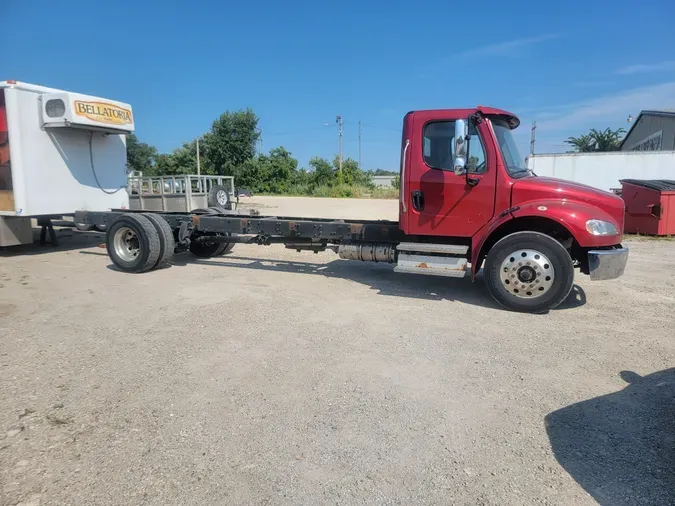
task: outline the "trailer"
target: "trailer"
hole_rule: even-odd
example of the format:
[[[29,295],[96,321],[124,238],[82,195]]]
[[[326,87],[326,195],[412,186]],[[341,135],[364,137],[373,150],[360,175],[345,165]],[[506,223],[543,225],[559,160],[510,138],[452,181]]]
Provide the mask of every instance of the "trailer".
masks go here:
[[[232,178],[217,176],[189,176],[169,178],[165,180],[128,178],[126,144],[126,134],[134,132],[135,124],[131,106],[123,102],[15,81],[1,81],[0,86],[0,247],[33,243],[32,220],[42,227],[41,240],[50,232],[52,242],[56,242],[51,220],[74,216],[75,210],[105,211],[130,208],[186,211],[217,204],[229,209],[234,190]],[[131,186],[137,182],[141,191],[133,195],[130,202]],[[77,228],[88,228],[75,220]]]
[[[10,246],[32,242],[32,218],[51,230],[51,219],[72,216],[76,209],[106,210],[128,208],[128,199],[126,191],[126,134],[134,130],[133,112],[130,105],[117,101],[14,81],[2,81],[0,85],[0,246]]]
[[[298,251],[334,250],[343,259],[394,264],[395,272],[458,278],[468,275],[474,279],[481,267],[490,293],[497,302],[511,310],[539,313],[555,307],[568,297],[573,285],[575,268],[595,281],[619,278],[624,272],[629,250],[621,245],[624,216],[624,201],[610,193],[562,180],[536,176],[524,166],[511,131],[520,125],[516,115],[500,109],[479,106],[472,109],[447,109],[409,112],[403,120],[398,221],[342,220],[277,216],[249,216],[217,206],[190,212],[148,212],[121,209],[108,212],[80,211],[75,214],[78,221],[107,227],[106,246],[111,260],[121,272],[138,273],[169,265],[174,254],[188,251],[201,258],[215,256],[231,250],[237,243],[264,245],[279,244]]]

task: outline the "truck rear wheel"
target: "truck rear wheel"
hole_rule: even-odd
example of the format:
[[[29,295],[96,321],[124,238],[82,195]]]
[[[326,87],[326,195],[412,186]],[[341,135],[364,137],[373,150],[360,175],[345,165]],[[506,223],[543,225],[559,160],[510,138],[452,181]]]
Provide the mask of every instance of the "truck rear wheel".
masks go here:
[[[221,243],[221,247],[217,251],[214,256],[219,256],[230,252],[234,248],[234,243]],[[220,214],[226,214],[227,210],[221,206],[213,206],[208,209],[211,211]]]
[[[162,268],[169,265],[173,257],[175,249],[175,240],[172,229],[163,217],[152,213],[143,213],[143,216],[147,218],[154,226],[158,234],[160,246],[160,251],[156,265],[154,267]]]
[[[106,245],[109,257],[120,270],[131,273],[140,273],[151,269],[156,265],[159,258],[161,249],[159,236],[153,223],[146,217],[141,214],[122,214],[108,229],[106,235]]]
[[[200,258],[209,258],[217,255],[221,253],[223,249],[223,243],[205,242],[201,242],[191,241],[189,248],[191,253]]]
[[[537,232],[516,232],[501,239],[489,251],[486,259],[484,273],[487,286],[493,298],[507,309],[524,312],[540,313],[556,307],[566,299],[572,289],[574,278],[574,269],[572,260],[566,249],[556,240],[545,234]]]

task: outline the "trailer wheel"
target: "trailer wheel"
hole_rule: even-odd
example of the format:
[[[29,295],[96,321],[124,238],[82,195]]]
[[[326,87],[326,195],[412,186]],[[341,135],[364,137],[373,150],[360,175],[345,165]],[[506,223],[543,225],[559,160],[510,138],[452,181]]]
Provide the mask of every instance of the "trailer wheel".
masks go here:
[[[226,209],[231,209],[230,195],[228,190],[225,186],[219,185],[213,185],[209,192],[207,196],[207,205],[211,207],[222,207]]]
[[[132,273],[140,273],[152,269],[157,263],[161,249],[159,236],[152,222],[146,216],[134,214],[122,214],[108,229],[106,235],[106,245],[109,256],[115,265],[122,271]]]
[[[537,313],[544,312],[557,306],[566,299],[572,289],[574,277],[574,269],[572,260],[566,249],[557,241],[548,235],[537,232],[516,232],[505,237],[496,243],[488,253],[485,265],[485,278],[487,286],[493,298],[507,309],[524,312]]]
[[[153,267],[161,268],[169,265],[173,257],[175,248],[175,240],[173,231],[165,219],[158,215],[150,213],[142,213],[154,226],[159,237],[160,251],[156,265]]]

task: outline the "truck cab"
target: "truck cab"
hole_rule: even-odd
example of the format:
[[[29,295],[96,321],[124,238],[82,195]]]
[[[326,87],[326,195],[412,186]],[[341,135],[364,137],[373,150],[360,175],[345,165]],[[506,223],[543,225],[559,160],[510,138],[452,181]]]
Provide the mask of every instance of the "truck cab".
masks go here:
[[[623,273],[629,251],[621,245],[624,216],[624,201],[613,194],[587,186],[558,179],[537,177],[527,166],[517,147],[512,131],[520,125],[515,114],[499,109],[480,106],[473,109],[411,111],[404,117],[401,154],[399,226],[406,235],[420,242],[450,242],[467,245],[473,277],[487,259],[484,275],[498,302],[515,309],[538,306],[558,283],[555,279],[568,278],[557,297],[566,297],[571,289],[570,267],[575,266],[594,280],[615,278]]]

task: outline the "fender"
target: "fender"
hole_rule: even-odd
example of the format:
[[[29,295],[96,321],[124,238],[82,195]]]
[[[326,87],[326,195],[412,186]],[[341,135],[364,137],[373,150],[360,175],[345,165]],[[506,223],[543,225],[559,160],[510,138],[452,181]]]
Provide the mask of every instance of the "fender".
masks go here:
[[[556,222],[567,229],[580,246],[586,248],[618,245],[621,241],[621,235],[607,236],[593,236],[586,229],[586,222],[591,219],[597,219],[610,222],[620,229],[620,224],[606,212],[598,207],[577,201],[565,200],[538,200],[523,203],[510,209],[507,214],[497,216],[485,227],[472,237],[472,253],[471,257],[472,269],[471,275],[473,280],[478,269],[477,265],[481,249],[489,237],[508,222],[518,218],[535,217],[548,219]]]

